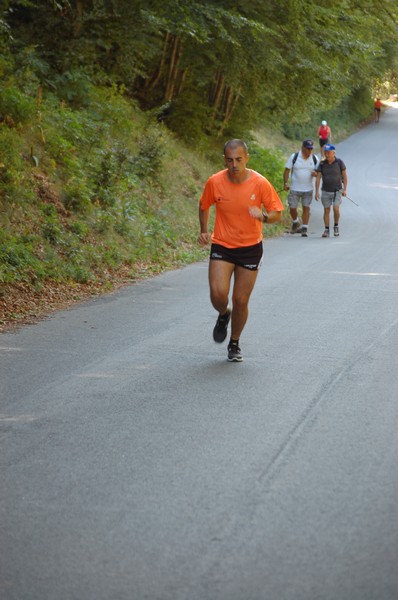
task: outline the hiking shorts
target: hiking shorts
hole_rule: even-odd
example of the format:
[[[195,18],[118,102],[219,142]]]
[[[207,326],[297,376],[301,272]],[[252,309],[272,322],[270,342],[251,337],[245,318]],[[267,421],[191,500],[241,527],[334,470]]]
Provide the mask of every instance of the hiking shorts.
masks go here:
[[[287,201],[290,208],[297,209],[300,201],[303,207],[309,207],[312,201],[313,195],[313,191],[302,192],[290,190]]]
[[[210,252],[210,260],[220,260],[231,263],[244,268],[255,271],[260,269],[262,263],[263,253],[263,245],[261,241],[257,244],[245,247],[233,248],[228,248],[218,244],[212,244]]]
[[[323,138],[325,139],[320,138],[319,143],[321,148],[328,143],[329,143],[329,138]]]
[[[324,208],[329,208],[333,205],[334,206],[340,206],[342,201],[341,189],[334,192],[329,192],[322,190],[321,195],[321,201]]]

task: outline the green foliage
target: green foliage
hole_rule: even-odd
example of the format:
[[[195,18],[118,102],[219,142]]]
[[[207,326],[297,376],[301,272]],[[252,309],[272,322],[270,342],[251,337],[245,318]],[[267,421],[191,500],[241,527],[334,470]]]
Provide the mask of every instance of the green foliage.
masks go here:
[[[35,113],[36,108],[34,100],[26,94],[12,85],[0,87],[0,113],[4,115],[9,115],[15,122],[24,124],[32,120]]]
[[[87,74],[83,68],[75,68],[75,69],[54,75],[51,80],[51,84],[59,98],[66,101],[70,105],[74,107],[80,107],[87,106],[90,102],[91,93],[93,88],[89,74]]]
[[[4,124],[0,124],[0,161],[3,169],[17,171],[23,171],[24,165],[23,153],[25,148],[24,140],[20,136],[16,134],[14,130],[9,128]]]
[[[180,139],[187,143],[191,143],[193,140],[197,143],[206,142],[206,131],[208,128],[207,124],[210,124],[210,109],[205,100],[203,92],[200,94],[198,90],[189,89],[178,98],[173,104],[167,122],[168,126],[175,132]]]
[[[52,245],[57,245],[61,242],[62,230],[58,217],[56,209],[54,205],[43,205],[42,208],[43,218],[41,228],[43,238]]]
[[[358,88],[350,95],[346,97],[335,107],[331,109],[322,111],[315,111],[310,119],[303,123],[285,123],[281,129],[286,137],[293,140],[303,140],[307,138],[312,138],[317,141],[316,135],[320,122],[325,119],[331,127],[334,141],[337,141],[346,137],[355,130],[359,123],[366,121],[372,115],[373,109],[373,100],[366,85]]]
[[[89,3],[8,1],[0,31],[6,49],[7,63],[12,55],[15,82],[34,99],[39,86],[54,93],[71,107],[93,109],[94,84],[125,90],[145,108],[160,109],[167,104],[171,111],[163,119],[183,140],[202,144],[207,136],[253,129],[259,125],[269,124],[283,126],[293,135],[292,127],[314,123],[314,113],[334,111],[364,86],[370,94],[376,80],[382,81],[384,72],[390,75],[397,61],[397,6],[395,0],[375,1],[337,0],[331,4],[321,5],[317,1],[275,0],[266,3],[256,0],[237,6],[218,0],[171,0],[167,2],[136,0],[93,0]]]
[[[0,283],[28,282],[35,286],[48,280],[85,283],[106,278],[121,266],[129,266],[133,277],[142,270],[154,272],[204,256],[196,245],[197,203],[205,178],[220,167],[221,148],[226,137],[253,138],[260,125],[284,132],[295,141],[314,136],[321,117],[330,121],[335,137],[343,137],[372,110],[371,95],[376,88],[387,90],[384,73],[397,82],[397,9],[394,0],[384,2],[340,0],[324,6],[312,0],[253,1],[237,6],[223,0],[152,2],[141,0],[93,0],[88,3],[6,0],[0,20],[0,113],[12,119],[0,124]],[[250,166],[266,176],[278,190],[284,166],[282,153],[250,142]]]
[[[76,222],[69,223],[68,227],[70,232],[78,237],[79,239],[84,240],[88,234],[90,230],[88,224],[83,221],[74,221]]]
[[[67,210],[88,214],[92,208],[92,205],[90,195],[90,189],[87,184],[85,176],[80,178],[74,176],[65,183],[63,188],[62,199],[64,205]]]
[[[42,278],[45,276],[45,268],[42,262],[35,256],[34,251],[35,242],[38,243],[34,236],[20,236],[9,234],[0,230],[0,283],[5,283],[24,282]]]
[[[281,152],[276,149],[272,150],[262,148],[253,142],[249,146],[250,161],[249,166],[263,175],[271,182],[274,187],[278,190],[281,184],[283,176],[284,166],[286,161]]]
[[[2,232],[0,281],[3,285],[22,282],[36,286],[47,281],[87,283],[108,278],[107,273],[129,264],[133,274],[139,270],[141,264],[149,265],[154,273],[172,264],[180,264],[202,255],[194,245],[197,226],[196,196],[193,204],[186,201],[188,187],[194,194],[198,191],[190,181],[199,177],[197,158],[191,157],[195,170],[187,160],[180,170],[181,149],[164,126],[146,118],[113,86],[109,89],[93,88],[89,105],[77,107],[59,101],[55,95],[47,91],[23,129],[0,126],[1,155],[0,164],[0,227]],[[38,164],[31,160],[32,147],[39,158]],[[168,164],[163,163],[167,152]]]
[[[165,139],[161,127],[150,126],[141,137],[138,142],[138,153],[135,159],[135,172],[137,176],[143,178],[147,177],[152,178],[158,174],[162,165],[163,157],[165,153]]]

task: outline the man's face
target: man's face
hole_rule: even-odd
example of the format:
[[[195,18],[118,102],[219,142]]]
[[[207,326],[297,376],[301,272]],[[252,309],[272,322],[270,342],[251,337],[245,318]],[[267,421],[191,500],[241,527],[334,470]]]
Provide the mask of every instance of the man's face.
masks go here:
[[[225,152],[224,159],[225,165],[229,172],[231,177],[235,178],[244,172],[249,159],[249,155],[244,151],[246,150],[242,147],[239,146],[235,148],[227,148]]]
[[[328,162],[333,162],[335,155],[335,151],[333,150],[327,150],[329,151],[325,151],[325,157]]]
[[[302,154],[305,159],[309,159],[308,158],[311,154],[312,153],[312,149],[307,148],[303,146],[302,149]]]

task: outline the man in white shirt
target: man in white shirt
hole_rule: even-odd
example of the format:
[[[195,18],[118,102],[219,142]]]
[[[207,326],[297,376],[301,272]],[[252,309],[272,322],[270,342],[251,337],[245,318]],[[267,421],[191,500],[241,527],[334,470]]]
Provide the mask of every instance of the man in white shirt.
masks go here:
[[[284,190],[289,190],[288,201],[292,221],[291,233],[301,233],[302,237],[308,237],[308,227],[310,216],[310,207],[313,196],[313,177],[317,176],[315,170],[319,163],[319,159],[312,153],[314,146],[314,142],[310,139],[304,140],[300,151],[292,154],[286,163],[283,177],[284,181]],[[302,222],[301,227],[298,213],[298,208],[300,201],[302,205]],[[290,174],[291,183],[289,187],[289,175]]]

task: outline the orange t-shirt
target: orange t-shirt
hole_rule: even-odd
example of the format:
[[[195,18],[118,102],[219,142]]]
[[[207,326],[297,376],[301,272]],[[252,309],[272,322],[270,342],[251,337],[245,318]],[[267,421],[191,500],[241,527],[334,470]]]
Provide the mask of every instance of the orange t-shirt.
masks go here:
[[[202,210],[208,210],[214,203],[216,207],[216,214],[212,242],[231,248],[245,247],[257,244],[262,240],[262,223],[249,215],[249,206],[264,207],[267,212],[274,211],[282,211],[284,207],[274,188],[267,179],[255,171],[251,170],[249,179],[242,183],[233,183],[229,180],[227,168],[211,176],[206,183],[200,202]]]
[[[374,105],[374,106],[376,109],[380,109],[382,105],[382,102],[378,99],[376,99]]]

